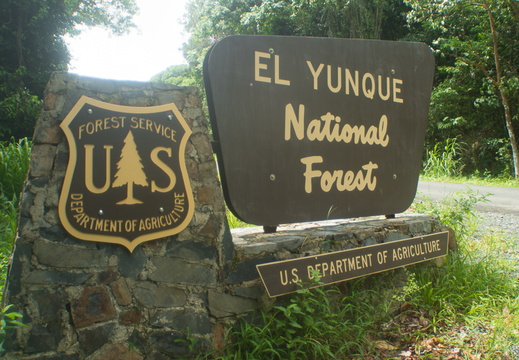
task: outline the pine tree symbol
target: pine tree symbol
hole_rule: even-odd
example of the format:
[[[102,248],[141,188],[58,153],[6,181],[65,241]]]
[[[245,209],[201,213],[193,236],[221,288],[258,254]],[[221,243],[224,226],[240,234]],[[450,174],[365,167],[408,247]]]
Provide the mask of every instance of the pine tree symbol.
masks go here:
[[[143,202],[133,197],[133,185],[148,186],[146,175],[143,169],[144,168],[141,157],[139,156],[132,132],[130,130],[124,141],[124,145],[121,151],[120,161],[117,164],[117,171],[115,175],[115,179],[113,183],[113,187],[118,187],[127,185],[127,196],[124,200],[117,202],[117,205],[123,204],[127,205],[138,204],[142,204]]]

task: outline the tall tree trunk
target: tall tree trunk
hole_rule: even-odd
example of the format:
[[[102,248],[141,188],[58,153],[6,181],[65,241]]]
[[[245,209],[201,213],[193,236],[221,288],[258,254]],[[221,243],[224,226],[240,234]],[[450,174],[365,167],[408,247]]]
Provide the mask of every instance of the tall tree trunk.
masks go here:
[[[509,105],[508,98],[505,93],[504,89],[500,87],[500,91],[502,103],[505,111],[505,120],[511,146],[512,150],[513,163],[514,167],[514,177],[519,180],[519,149],[516,136],[513,127],[511,110]]]
[[[494,83],[498,89],[501,96],[501,100],[505,115],[505,121],[509,137],[512,153],[514,169],[514,177],[519,180],[519,150],[512,122],[512,116],[507,95],[506,94],[506,90],[503,86],[502,79],[502,71],[500,61],[498,46],[498,38],[495,26],[495,21],[490,7],[487,1],[483,1],[483,5],[487,12],[493,41],[493,52],[496,71],[496,78],[494,79],[490,78]]]
[[[23,24],[25,8],[25,1],[20,0],[16,7],[19,8],[15,17],[16,25],[16,30],[15,32],[16,42],[17,64],[19,68],[24,65],[23,48]]]

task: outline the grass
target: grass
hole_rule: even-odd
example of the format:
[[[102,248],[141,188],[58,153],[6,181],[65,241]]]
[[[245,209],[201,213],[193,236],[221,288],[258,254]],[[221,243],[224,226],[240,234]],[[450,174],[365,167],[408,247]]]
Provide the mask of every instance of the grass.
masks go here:
[[[425,181],[429,181],[451,183],[463,184],[467,185],[488,186],[502,187],[511,188],[519,188],[519,180],[511,178],[492,178],[488,177],[468,176],[443,176],[439,177],[426,174],[422,174],[420,177],[420,180]]]
[[[243,221],[238,218],[228,209],[226,211],[227,220],[230,228],[234,228],[249,227],[255,226],[255,225],[247,223]]]
[[[31,143],[26,139],[22,139],[18,141],[11,140],[11,142],[0,143],[0,250],[0,285],[3,290],[6,279],[6,276],[10,257],[17,229],[18,209],[18,202],[29,166]],[[22,326],[24,326],[20,321],[22,315],[11,310],[12,305],[1,306],[0,313],[0,353],[3,353],[3,344],[6,334],[6,330]],[[0,293],[0,303],[2,303],[2,296]]]
[[[459,251],[449,253],[443,266],[439,267],[431,262],[358,279],[340,285],[309,289],[302,289],[268,311],[262,311],[238,323],[228,334],[228,346],[218,360],[255,359],[504,359],[516,359],[519,352],[519,286],[516,263],[503,255],[512,251],[518,252],[519,239],[513,239],[481,229],[479,221],[473,210],[476,203],[487,200],[474,190],[450,195],[440,203],[424,200],[413,204],[410,210],[433,215],[456,232]],[[519,181],[514,179],[473,176],[469,178],[461,177],[461,164],[456,160],[460,149],[456,141],[452,140],[429,151],[424,167],[423,180],[441,181],[490,186],[519,187]],[[231,217],[231,228],[247,225]]]
[[[229,332],[227,349],[218,359],[224,360],[231,359],[412,359],[513,359],[513,353],[519,350],[519,285],[515,263],[502,255],[518,246],[519,239],[507,239],[491,233],[481,232],[478,219],[473,211],[474,205],[486,198],[471,191],[454,195],[439,204],[426,200],[414,204],[412,210],[432,214],[454,229],[458,236],[458,252],[451,252],[447,257],[444,265],[440,267],[431,262],[358,279],[336,286],[300,290],[270,310],[256,313],[253,321],[248,317]]]
[[[0,284],[2,288],[5,281],[9,257],[11,253],[16,232],[17,222],[18,204],[19,198],[28,169],[30,156],[31,144],[27,139],[22,139],[18,141],[13,140],[10,142],[0,143],[0,248]]]
[[[459,183],[470,185],[495,186],[502,187],[519,188],[519,179],[513,179],[509,173],[498,177],[492,176],[487,171],[484,173],[478,173],[463,177],[462,173],[464,166],[460,158],[463,151],[461,144],[457,142],[457,139],[448,139],[443,143],[437,143],[433,148],[426,151],[421,180],[442,182]]]

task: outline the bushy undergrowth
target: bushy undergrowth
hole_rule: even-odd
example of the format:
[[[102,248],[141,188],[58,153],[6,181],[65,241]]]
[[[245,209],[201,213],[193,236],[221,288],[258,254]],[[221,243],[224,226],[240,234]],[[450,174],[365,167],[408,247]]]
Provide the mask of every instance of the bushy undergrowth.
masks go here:
[[[9,258],[11,254],[17,228],[18,204],[19,198],[27,172],[30,160],[31,143],[26,139],[20,139],[22,140],[0,143],[0,288],[3,290],[6,279]],[[22,315],[16,312],[11,310],[12,305],[7,305],[0,308],[0,355],[3,351],[3,345],[6,334],[6,330],[22,326],[24,326],[20,321]],[[2,294],[0,291],[0,305],[2,302]]]
[[[443,143],[436,143],[433,148],[427,151],[423,167],[423,172],[429,176],[438,178],[445,177],[455,177],[461,175],[462,166],[461,157],[462,145],[455,139],[448,139]]]
[[[0,143],[0,267],[0,284],[2,288],[5,281],[8,259],[11,253],[12,247],[16,232],[18,207],[19,196],[22,190],[24,181],[28,170],[30,158],[31,144],[27,139],[20,139],[22,140]]]
[[[460,143],[457,138],[452,138],[440,143],[436,143],[433,147],[426,150],[422,168],[421,178],[424,180],[441,181],[477,185],[498,186],[519,188],[519,180],[512,177],[513,172],[510,168],[506,167],[500,174],[496,174],[490,170],[467,172],[465,165],[467,161],[463,159],[463,154],[466,154],[467,147],[466,144]],[[502,161],[504,159],[496,158],[494,163]]]

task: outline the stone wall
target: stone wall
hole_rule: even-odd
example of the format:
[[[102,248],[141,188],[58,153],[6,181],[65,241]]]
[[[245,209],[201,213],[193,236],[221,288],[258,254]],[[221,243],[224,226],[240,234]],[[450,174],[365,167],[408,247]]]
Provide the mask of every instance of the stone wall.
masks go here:
[[[10,333],[5,345],[9,358],[68,359],[163,359],[185,356],[190,344],[185,341],[187,327],[198,350],[210,349],[219,326],[218,316],[223,289],[221,279],[225,274],[225,264],[233,258],[233,247],[225,216],[225,208],[209,138],[207,124],[196,88],[181,88],[169,85],[101,80],[57,73],[52,76],[45,93],[43,108],[35,130],[30,169],[22,197],[19,228],[4,302],[14,304],[17,311],[22,313],[26,327]],[[131,253],[123,246],[78,240],[70,236],[60,224],[57,207],[68,159],[68,145],[59,124],[82,95],[110,103],[134,106],[150,106],[174,102],[193,132],[186,149],[186,163],[195,199],[195,214],[188,228],[174,236],[141,244]]]
[[[102,80],[57,73],[52,76],[45,94],[43,109],[35,131],[30,170],[22,197],[18,236],[15,246],[4,301],[13,304],[27,326],[8,333],[6,345],[8,359],[167,359],[188,357],[193,347],[197,353],[223,347],[225,332],[238,315],[274,303],[267,296],[255,268],[256,264],[369,245],[437,232],[445,229],[434,218],[421,215],[398,216],[394,219],[339,220],[280,226],[277,233],[266,234],[258,227],[229,230],[225,214],[225,207],[200,99],[195,88],[181,88],[169,85]],[[144,106],[174,103],[193,131],[186,152],[186,163],[195,199],[195,214],[189,226],[177,235],[140,244],[132,253],[120,245],[83,241],[71,237],[60,224],[57,207],[68,159],[68,146],[59,124],[82,95],[114,104]]]

